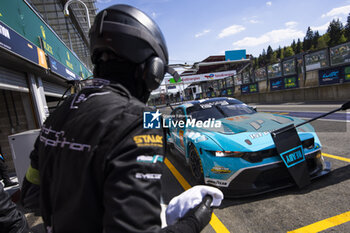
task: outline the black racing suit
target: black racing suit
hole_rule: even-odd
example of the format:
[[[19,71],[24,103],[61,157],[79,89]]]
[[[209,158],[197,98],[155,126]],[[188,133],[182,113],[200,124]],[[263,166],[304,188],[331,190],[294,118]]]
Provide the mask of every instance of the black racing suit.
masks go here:
[[[9,195],[4,189],[2,184],[0,182],[0,232],[13,233],[28,233],[27,224],[25,217],[21,212],[17,210],[16,204],[11,201],[11,197]]]
[[[40,190],[40,210],[46,227],[52,227],[53,232],[81,232],[86,233],[107,232],[199,232],[198,224],[193,217],[184,218],[175,225],[160,229],[161,222],[160,213],[161,178],[163,163],[163,135],[161,129],[143,129],[143,111],[151,111],[145,105],[130,95],[128,91],[121,85],[111,85],[97,88],[85,88],[77,94],[70,97],[48,117],[35,144],[35,148],[31,154],[31,166],[28,170],[24,182],[22,193],[22,200],[25,207],[35,205],[35,190]]]

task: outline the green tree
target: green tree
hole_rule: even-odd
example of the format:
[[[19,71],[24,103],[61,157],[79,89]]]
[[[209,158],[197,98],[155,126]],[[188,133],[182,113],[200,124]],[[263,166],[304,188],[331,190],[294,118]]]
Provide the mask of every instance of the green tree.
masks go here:
[[[274,51],[271,57],[270,62],[271,63],[277,63],[280,59],[277,58],[277,51]]]
[[[273,52],[272,47],[269,45],[267,49],[266,60],[267,63],[270,63],[272,58]]]
[[[339,44],[345,43],[347,40],[344,34],[342,34],[341,38],[339,40]]]
[[[282,48],[281,51],[280,59],[282,60],[284,57],[284,50],[286,49]]]
[[[299,38],[298,39],[296,47],[296,52],[295,53],[297,54],[302,52],[302,44]]]
[[[282,52],[282,48],[279,46],[278,50],[276,52],[276,58],[281,59]]]
[[[328,35],[329,33],[329,38],[330,38],[328,42],[328,46],[334,46],[338,44],[339,44],[343,34],[343,26],[339,19],[335,20],[336,19],[333,19],[330,24],[327,30]]]
[[[296,43],[294,38],[293,41],[291,45],[291,46],[293,50],[295,54],[296,52]]]
[[[295,55],[295,54],[292,48],[291,47],[287,47],[285,51],[284,49],[284,56],[285,58]]]
[[[319,49],[326,48],[328,43],[329,38],[328,34],[324,34],[326,35],[321,36],[318,40],[316,49]]]
[[[262,58],[261,54],[260,54],[257,60],[258,67],[262,66]]]
[[[312,48],[316,49],[318,46],[318,41],[320,37],[320,36],[318,31],[315,31],[313,37],[312,44]]]
[[[350,42],[350,13],[347,18],[347,22],[344,29],[344,35],[348,42],[349,40]]]
[[[253,68],[256,69],[257,68],[259,64],[258,63],[258,59],[256,56],[253,61]]]
[[[266,61],[266,53],[265,49],[263,49],[259,63],[259,66],[265,66],[267,64]]]
[[[313,38],[314,34],[310,27],[310,25],[307,30],[306,35],[304,38],[303,45],[303,50],[306,51],[311,49],[312,45]]]

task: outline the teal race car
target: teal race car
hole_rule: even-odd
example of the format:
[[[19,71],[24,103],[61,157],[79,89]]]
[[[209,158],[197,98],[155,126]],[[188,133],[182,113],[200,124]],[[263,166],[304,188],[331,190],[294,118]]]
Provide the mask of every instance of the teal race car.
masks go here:
[[[236,99],[232,98],[222,97],[189,102],[176,107],[169,116],[165,118],[163,126],[166,130],[168,147],[173,152],[183,157],[190,168],[195,179],[198,184],[206,184],[215,186],[223,190],[225,195],[235,197],[253,195],[295,185],[295,177],[302,179],[306,178],[311,180],[330,172],[330,163],[325,161],[321,153],[321,143],[312,126],[308,124],[298,127],[295,131],[294,126],[305,121],[295,117],[260,112]],[[277,150],[276,144],[270,133],[290,125],[300,141],[300,152],[283,157]],[[293,158],[304,164],[304,171],[300,176],[299,171],[291,166]],[[288,137],[284,141],[288,144]]]

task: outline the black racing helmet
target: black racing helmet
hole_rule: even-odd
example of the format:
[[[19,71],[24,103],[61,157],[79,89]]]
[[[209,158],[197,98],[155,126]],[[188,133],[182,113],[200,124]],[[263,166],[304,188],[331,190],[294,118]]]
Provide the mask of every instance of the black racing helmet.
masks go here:
[[[165,72],[167,71],[168,57],[168,52],[165,40],[161,31],[155,22],[151,18],[141,11],[129,5],[118,4],[107,8],[97,14],[94,23],[89,32],[90,42],[90,50],[92,62],[96,64],[102,53],[107,51],[112,52],[119,57],[135,64],[144,64],[145,74],[143,77],[148,90],[151,91],[158,88],[164,77]]]

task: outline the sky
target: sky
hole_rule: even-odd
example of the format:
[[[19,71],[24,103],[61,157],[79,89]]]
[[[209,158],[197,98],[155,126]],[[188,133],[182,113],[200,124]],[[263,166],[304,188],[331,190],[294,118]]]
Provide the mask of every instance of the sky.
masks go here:
[[[257,56],[270,45],[274,49],[290,45],[294,39],[304,39],[308,25],[314,30],[318,30],[321,35],[325,33],[331,20],[339,18],[344,24],[350,12],[350,0],[295,0],[291,1],[283,0],[215,0],[118,0],[97,0],[96,5],[99,11],[111,5],[118,4],[127,4],[138,8],[151,17],[160,27],[166,40],[169,53],[170,64],[185,63],[192,64],[213,55],[224,55],[226,50],[246,49],[247,53]]]

